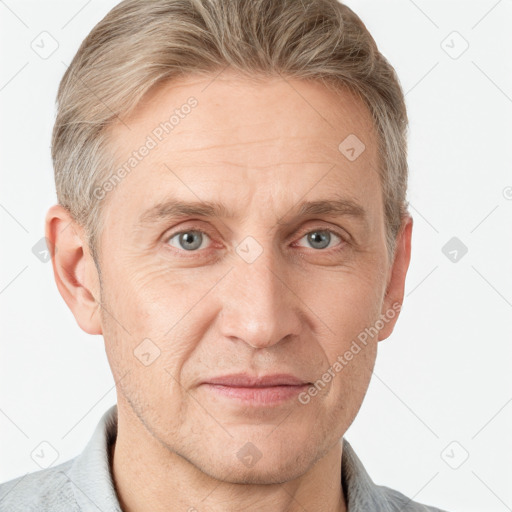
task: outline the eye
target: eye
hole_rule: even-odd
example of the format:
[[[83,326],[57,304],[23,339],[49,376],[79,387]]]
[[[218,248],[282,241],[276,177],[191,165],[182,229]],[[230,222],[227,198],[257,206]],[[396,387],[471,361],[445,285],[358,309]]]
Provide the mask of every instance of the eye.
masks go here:
[[[306,235],[301,238],[301,240],[305,238],[310,245],[314,248],[312,249],[322,250],[332,248],[331,243],[333,240],[337,239],[341,242],[344,242],[344,239],[333,231],[328,229],[317,229],[307,233]],[[336,244],[340,246],[340,243]]]
[[[173,247],[183,250],[188,251],[196,251],[203,248],[204,242],[210,237],[202,231],[198,230],[188,230],[186,231],[182,231],[174,234],[167,239],[167,243]]]
[[[180,252],[197,253],[199,250],[207,248],[208,243],[210,236],[202,230],[196,229],[183,230],[167,236],[166,243]],[[344,249],[345,243],[345,238],[332,230],[328,229],[316,229],[305,233],[299,240],[306,239],[307,243],[314,249],[320,251],[336,247],[335,251]],[[294,245],[302,246],[297,241]]]

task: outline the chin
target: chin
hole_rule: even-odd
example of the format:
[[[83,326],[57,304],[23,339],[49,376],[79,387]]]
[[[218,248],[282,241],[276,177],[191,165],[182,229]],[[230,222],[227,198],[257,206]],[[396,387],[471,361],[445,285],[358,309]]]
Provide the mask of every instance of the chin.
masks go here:
[[[288,464],[282,464],[277,465],[267,464],[264,466],[249,468],[244,468],[229,466],[218,466],[212,469],[211,472],[206,469],[201,469],[206,473],[213,477],[217,480],[234,484],[253,485],[275,485],[282,484],[295,479],[303,475],[307,471],[308,467],[297,466],[293,461]]]
[[[287,450],[267,444],[265,447],[261,442],[261,452],[257,451],[250,442],[238,449],[235,458],[228,455],[229,449],[221,453],[210,453],[206,459],[203,452],[202,459],[188,460],[204,473],[220,481],[236,484],[253,485],[278,485],[303,476],[322,456],[317,447],[297,443],[293,447],[289,445]],[[245,462],[243,458],[247,458],[247,454],[252,455],[253,459]]]

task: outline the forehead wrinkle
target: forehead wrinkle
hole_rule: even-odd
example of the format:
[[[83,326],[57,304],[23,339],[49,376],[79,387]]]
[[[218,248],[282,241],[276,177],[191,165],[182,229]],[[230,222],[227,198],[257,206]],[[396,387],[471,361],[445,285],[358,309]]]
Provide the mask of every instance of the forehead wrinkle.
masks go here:
[[[325,141],[325,137],[303,136],[286,136],[280,135],[279,138],[274,137],[264,138],[257,138],[243,141],[239,140],[234,142],[220,141],[208,145],[200,144],[171,147],[171,153],[178,153],[210,151],[241,147],[245,147],[260,144],[265,144],[275,150],[286,149],[290,150],[295,145],[302,149],[306,148],[306,151],[327,151],[337,155],[338,147],[338,142],[331,144]],[[233,129],[228,129],[229,133],[233,133]],[[198,138],[196,132],[194,140]]]
[[[283,161],[285,162],[274,163],[266,165],[249,165],[246,163],[237,163],[230,161],[219,160],[212,164],[212,162],[195,162],[185,163],[177,160],[174,165],[173,169],[178,170],[192,168],[192,169],[199,168],[209,168],[213,169],[216,167],[224,166],[228,167],[239,168],[249,171],[256,169],[265,169],[283,166],[292,165],[298,167],[305,164],[324,165],[324,166],[336,164],[338,162],[325,161],[327,160],[319,161],[309,161],[303,160],[295,162],[293,161],[289,162]]]

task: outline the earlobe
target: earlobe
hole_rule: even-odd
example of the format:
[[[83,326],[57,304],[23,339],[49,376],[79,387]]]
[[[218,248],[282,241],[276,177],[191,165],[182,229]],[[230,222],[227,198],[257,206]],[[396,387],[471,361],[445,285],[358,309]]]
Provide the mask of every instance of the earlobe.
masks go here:
[[[58,290],[73,314],[80,327],[89,334],[102,334],[99,295],[100,290],[98,273],[86,242],[84,229],[74,221],[69,212],[62,205],[53,205],[46,214],[45,233],[51,252],[54,275]]]
[[[395,252],[385,297],[383,303],[383,309],[380,314],[386,318],[385,326],[379,332],[378,340],[381,341],[389,337],[393,330],[399,315],[404,296],[405,282],[406,276],[410,261],[411,253],[411,243],[413,220],[409,215],[404,219],[400,230],[397,236]]]

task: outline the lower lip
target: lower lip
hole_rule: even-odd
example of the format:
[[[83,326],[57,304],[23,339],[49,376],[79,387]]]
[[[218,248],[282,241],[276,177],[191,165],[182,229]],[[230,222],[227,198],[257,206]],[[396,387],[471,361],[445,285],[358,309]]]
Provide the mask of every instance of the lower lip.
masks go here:
[[[205,383],[206,388],[218,395],[242,401],[250,405],[272,405],[284,402],[296,397],[300,392],[304,391],[308,388],[309,384],[301,385],[284,385],[264,387],[236,387],[214,384]]]

